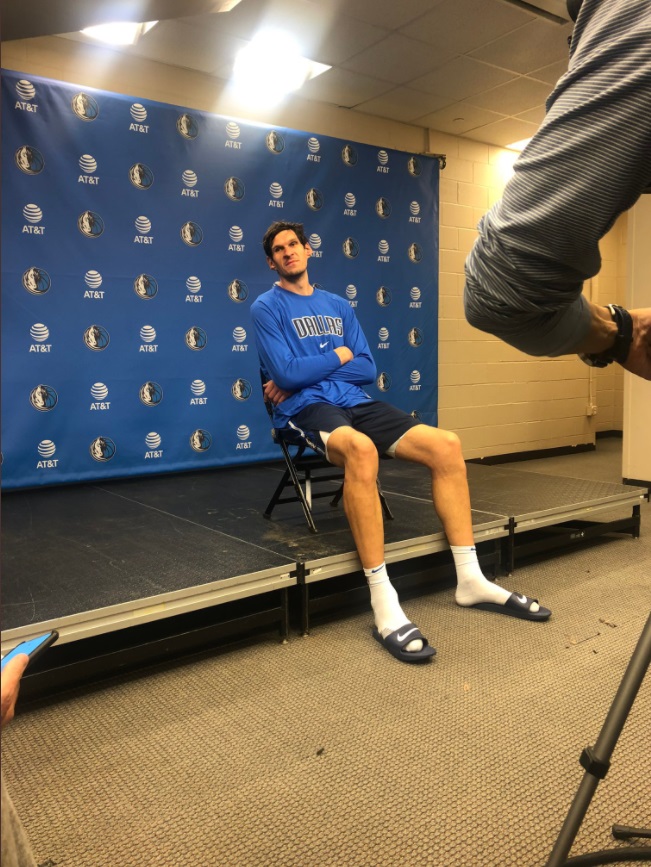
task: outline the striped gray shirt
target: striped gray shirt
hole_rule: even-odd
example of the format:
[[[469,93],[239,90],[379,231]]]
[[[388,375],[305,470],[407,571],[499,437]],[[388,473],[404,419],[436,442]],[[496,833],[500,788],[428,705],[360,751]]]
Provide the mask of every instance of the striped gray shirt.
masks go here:
[[[471,325],[493,334],[528,354],[554,356],[572,352],[588,332],[590,321],[589,307],[581,294],[583,281],[597,274],[601,265],[598,243],[622,212],[631,207],[651,181],[651,0],[584,0],[572,37],[569,67],[548,99],[546,119],[514,165],[514,175],[505,188],[503,198],[479,221],[479,236],[466,261],[465,314]]]

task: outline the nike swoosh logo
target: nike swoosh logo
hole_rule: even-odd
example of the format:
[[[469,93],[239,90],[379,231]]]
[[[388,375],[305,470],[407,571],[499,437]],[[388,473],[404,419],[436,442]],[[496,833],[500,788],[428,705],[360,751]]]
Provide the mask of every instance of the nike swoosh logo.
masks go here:
[[[521,596],[516,594],[516,598],[519,599],[517,600],[523,604],[526,604],[527,600],[526,594]]]
[[[418,631],[417,627],[415,627],[402,634],[403,635],[398,634],[396,637],[397,641],[401,642],[402,641],[413,632]]]
[[[320,348],[323,348],[327,346],[329,342],[330,341],[326,341],[326,342],[320,344]]]

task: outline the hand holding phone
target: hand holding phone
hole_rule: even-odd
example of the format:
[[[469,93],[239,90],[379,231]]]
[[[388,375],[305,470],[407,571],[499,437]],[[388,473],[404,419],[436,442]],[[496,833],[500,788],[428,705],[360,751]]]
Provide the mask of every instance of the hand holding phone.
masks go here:
[[[58,630],[53,630],[32,639],[22,642],[2,657],[1,666],[1,670],[4,671],[5,665],[16,656],[20,654],[26,654],[29,658],[30,662],[39,656],[45,649],[51,645],[58,639],[59,635]]]

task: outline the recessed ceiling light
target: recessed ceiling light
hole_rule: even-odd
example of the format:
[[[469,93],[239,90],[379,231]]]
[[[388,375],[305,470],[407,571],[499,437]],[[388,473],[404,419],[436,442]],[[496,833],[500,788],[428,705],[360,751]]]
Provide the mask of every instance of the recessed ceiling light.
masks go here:
[[[136,43],[140,37],[146,33],[156,25],[158,21],[144,22],[146,23],[130,22],[115,22],[86,28],[80,31],[84,35],[93,39],[113,45],[131,45]]]

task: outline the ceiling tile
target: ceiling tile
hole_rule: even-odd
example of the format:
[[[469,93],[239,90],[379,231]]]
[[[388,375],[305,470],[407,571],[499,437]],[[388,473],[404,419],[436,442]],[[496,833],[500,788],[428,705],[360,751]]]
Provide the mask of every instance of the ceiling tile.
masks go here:
[[[420,117],[425,113],[434,111],[444,107],[450,103],[450,99],[432,94],[428,94],[404,87],[397,87],[377,97],[355,106],[357,110],[376,116],[385,117],[403,122],[408,122]]]
[[[340,21],[330,23],[327,29],[323,31],[318,45],[315,49],[313,59],[326,64],[337,65],[342,63],[365,49],[376,44],[390,34],[388,30],[366,23],[351,19],[347,19],[344,23]]]
[[[430,71],[434,65],[444,61],[446,57],[434,58],[432,48],[424,43],[394,32],[374,46],[359,53],[343,64],[345,68],[368,75],[380,75],[384,78],[399,84],[403,84]]]
[[[545,105],[541,105],[516,115],[518,119],[534,123],[538,126],[543,122],[546,112]]]
[[[533,136],[537,130],[537,125],[514,118],[506,118],[468,131],[466,137],[503,147],[507,145]]]
[[[466,56],[459,56],[445,63],[431,72],[409,82],[411,87],[431,93],[448,96],[450,101],[462,99],[505,83],[514,78],[516,74],[481,62]]]
[[[549,85],[523,77],[519,77],[511,81],[483,93],[468,97],[466,101],[478,107],[511,115],[517,114],[544,103],[549,93]]]
[[[466,104],[455,103],[437,111],[425,115],[414,121],[419,125],[452,134],[461,135],[472,129],[503,119],[503,115]]]
[[[471,52],[471,57],[524,74],[556,62],[566,59],[568,54],[567,37],[573,29],[570,24],[561,26],[541,19],[536,19],[515,31]]]
[[[532,20],[531,14],[495,0],[447,0],[432,11],[410,24],[401,28],[401,33],[425,41],[434,46],[461,54],[466,53],[522,26]]]
[[[202,31],[184,22],[163,20],[134,46],[130,46],[125,53],[133,54],[169,65],[173,57],[173,65],[196,70],[215,75],[226,66],[232,67],[236,53],[248,43],[229,35],[208,30]]]
[[[541,68],[534,70],[530,73],[530,77],[543,81],[551,85],[555,85],[562,75],[564,75],[568,67],[568,58],[566,58]]]
[[[302,98],[316,100],[350,108],[382,94],[393,89],[392,83],[336,68],[334,68],[305,83],[298,93]]]
[[[451,2],[449,0],[393,0],[340,0],[318,0],[318,5],[331,9],[338,9],[339,17],[344,16],[362,21],[392,30],[396,30],[405,25],[436,7]]]

